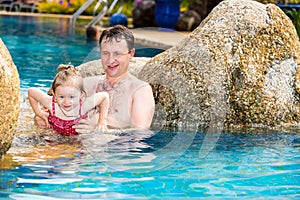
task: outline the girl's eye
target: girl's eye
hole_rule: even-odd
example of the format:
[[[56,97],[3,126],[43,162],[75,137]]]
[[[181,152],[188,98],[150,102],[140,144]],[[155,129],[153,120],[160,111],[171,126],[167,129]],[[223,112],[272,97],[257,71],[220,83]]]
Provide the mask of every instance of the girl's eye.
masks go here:
[[[71,99],[75,98],[75,96],[70,96]]]
[[[59,96],[60,99],[63,99],[65,97],[63,96]]]

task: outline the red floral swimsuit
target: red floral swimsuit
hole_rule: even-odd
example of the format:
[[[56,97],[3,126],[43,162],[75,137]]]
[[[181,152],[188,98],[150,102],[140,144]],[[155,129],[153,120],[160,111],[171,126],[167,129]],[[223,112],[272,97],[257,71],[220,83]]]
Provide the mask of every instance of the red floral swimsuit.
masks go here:
[[[52,98],[52,109],[53,115],[49,112],[48,120],[50,124],[54,130],[61,134],[70,135],[78,134],[72,126],[78,124],[80,119],[86,119],[88,116],[88,112],[83,115],[81,113],[82,102],[80,100],[80,107],[79,112],[80,116],[78,118],[70,120],[65,120],[55,116],[55,105],[54,98]]]

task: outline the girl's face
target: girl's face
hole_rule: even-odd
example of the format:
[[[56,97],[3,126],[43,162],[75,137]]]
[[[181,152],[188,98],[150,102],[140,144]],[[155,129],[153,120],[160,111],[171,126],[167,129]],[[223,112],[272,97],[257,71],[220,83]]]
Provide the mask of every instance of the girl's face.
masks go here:
[[[57,104],[66,111],[70,111],[73,109],[78,107],[80,103],[81,93],[78,89],[72,86],[66,86],[60,85],[62,86],[58,86],[55,91],[55,96]]]

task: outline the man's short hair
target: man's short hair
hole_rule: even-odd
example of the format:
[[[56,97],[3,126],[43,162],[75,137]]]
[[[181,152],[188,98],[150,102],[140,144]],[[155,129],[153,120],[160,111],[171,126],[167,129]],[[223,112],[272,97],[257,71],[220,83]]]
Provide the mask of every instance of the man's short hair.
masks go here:
[[[113,40],[114,39],[117,41],[124,39],[125,39],[127,44],[128,48],[129,51],[133,49],[134,47],[134,37],[132,32],[126,27],[122,25],[117,25],[110,27],[103,31],[102,32],[100,36],[99,43],[99,44],[101,48],[101,43],[103,39],[103,38],[107,38],[106,40],[109,42]]]

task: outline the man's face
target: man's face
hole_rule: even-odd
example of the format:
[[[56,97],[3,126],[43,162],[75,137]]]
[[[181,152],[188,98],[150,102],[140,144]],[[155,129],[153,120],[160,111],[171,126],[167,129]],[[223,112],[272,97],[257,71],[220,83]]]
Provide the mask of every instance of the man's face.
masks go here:
[[[101,44],[101,54],[102,64],[107,76],[112,78],[116,78],[121,76],[127,73],[128,69],[129,62],[132,58],[134,54],[134,50],[129,51],[127,45],[126,41],[123,39],[119,41],[117,41],[114,39],[108,42],[105,37]]]

